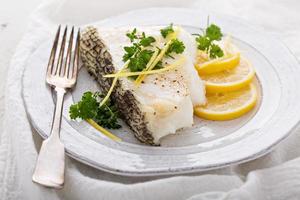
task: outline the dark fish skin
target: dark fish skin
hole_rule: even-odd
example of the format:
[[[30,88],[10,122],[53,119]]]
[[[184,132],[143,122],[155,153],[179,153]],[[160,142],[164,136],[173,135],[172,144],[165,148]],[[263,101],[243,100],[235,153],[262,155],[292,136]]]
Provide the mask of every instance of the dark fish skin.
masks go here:
[[[104,78],[103,75],[110,74],[115,72],[115,67],[113,66],[112,57],[104,43],[101,39],[99,35],[98,31],[95,27],[89,26],[83,30],[81,39],[80,50],[80,54],[83,65],[87,68],[90,73],[95,77],[103,91],[106,92],[108,91],[112,83],[112,78]],[[144,143],[151,145],[158,145],[153,142],[153,137],[151,133],[147,128],[147,123],[145,120],[145,115],[139,107],[139,103],[130,90],[125,90],[122,86],[122,81],[119,79],[112,95],[112,99],[115,103],[121,113],[121,116],[131,129],[138,140]]]

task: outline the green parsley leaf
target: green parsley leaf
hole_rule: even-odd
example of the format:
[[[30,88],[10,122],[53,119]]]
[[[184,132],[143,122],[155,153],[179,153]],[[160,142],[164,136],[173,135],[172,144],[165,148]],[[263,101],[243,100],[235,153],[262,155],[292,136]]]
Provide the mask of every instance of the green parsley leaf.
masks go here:
[[[135,27],[134,29],[131,33],[127,33],[126,35],[130,40],[131,42],[135,41],[133,40],[138,38],[136,34],[137,33],[137,29]]]
[[[172,22],[170,25],[160,30],[162,36],[165,38],[167,37],[167,35],[174,32],[173,26]]]
[[[223,50],[216,44],[213,43],[213,41],[217,41],[221,40],[223,35],[220,28],[214,24],[209,25],[204,32],[204,35],[198,35],[195,39],[198,45],[198,49],[204,51],[205,51],[209,54],[210,58],[222,57],[224,54]]]
[[[179,39],[173,39],[166,53],[168,55],[169,55],[174,52],[174,53],[179,54],[180,54],[185,50],[185,46],[183,42],[178,40]]]
[[[210,57],[213,58],[222,57],[224,54],[222,50],[218,45],[214,44],[212,44],[209,51]]]
[[[93,118],[97,115],[97,111],[98,105],[99,105],[97,101],[94,97],[92,92],[85,92],[83,96],[82,95],[82,100],[80,101],[76,104],[71,105],[70,110],[70,118],[73,119],[79,118],[86,119]]]
[[[215,24],[211,24],[208,28],[207,26],[206,32],[205,30],[206,35],[211,41],[216,40],[218,41],[221,40],[222,36],[223,36],[221,32],[221,29],[217,26]]]
[[[129,61],[128,67],[132,73],[133,72],[142,71],[146,66],[154,52],[155,51],[145,49],[137,53],[134,57],[130,58],[130,63]]]
[[[196,40],[198,44],[198,49],[205,51],[207,51],[210,45],[211,45],[211,41],[205,36],[200,36],[196,38]]]
[[[135,46],[128,47],[126,46],[125,45],[124,49],[126,53],[123,55],[123,61],[125,62],[130,58],[133,56],[137,49]]]
[[[102,106],[100,108],[100,102],[99,98],[103,98],[105,96],[97,92],[93,93],[89,91],[84,93],[81,99],[78,103],[71,105],[69,111],[70,117],[71,119],[75,119],[79,118],[84,120],[87,119],[92,119],[101,126],[112,129],[116,129],[121,127],[118,123],[118,111],[114,104],[109,100]]]
[[[154,42],[156,41],[154,37],[150,36],[148,37],[143,37],[140,41],[140,45],[145,47],[149,46]]]

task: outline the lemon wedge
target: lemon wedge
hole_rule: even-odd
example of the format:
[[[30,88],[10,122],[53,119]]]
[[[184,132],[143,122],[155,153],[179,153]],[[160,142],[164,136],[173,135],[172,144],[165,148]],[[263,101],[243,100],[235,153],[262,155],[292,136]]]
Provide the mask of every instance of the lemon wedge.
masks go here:
[[[255,105],[257,101],[257,90],[254,84],[251,84],[237,91],[225,93],[221,93],[207,94],[207,101],[206,105],[202,106],[197,106],[193,109],[196,116],[210,120],[215,120],[219,121],[228,120],[234,119],[239,117],[250,111]]]
[[[224,57],[215,59],[202,63],[200,63],[195,66],[199,74],[200,75],[211,74],[221,72],[226,70],[230,70],[236,67],[237,67],[240,62],[240,53],[237,53],[233,55],[228,55]]]
[[[201,77],[205,82],[206,89],[207,93],[226,92],[235,91],[246,86],[251,83],[255,75],[255,71],[252,65],[249,61],[242,57],[241,56],[240,62],[238,66],[232,69],[227,70],[217,73],[205,75],[201,75]]]

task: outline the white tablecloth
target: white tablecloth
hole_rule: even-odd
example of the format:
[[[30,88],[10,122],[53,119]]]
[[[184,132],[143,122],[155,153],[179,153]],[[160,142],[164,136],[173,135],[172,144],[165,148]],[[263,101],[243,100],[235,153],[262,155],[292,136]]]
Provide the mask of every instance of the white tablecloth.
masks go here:
[[[52,200],[61,199],[99,199],[147,200],[160,199],[165,200],[170,199],[174,200],[185,199],[253,199],[257,200],[276,199],[300,199],[300,129],[296,130],[271,153],[254,161],[213,171],[182,176],[149,178],[130,178],[113,175],[91,168],[71,159],[67,158],[67,164],[65,185],[62,190],[47,189],[32,183],[31,178],[38,150],[42,141],[32,129],[27,119],[21,97],[21,73],[29,56],[40,43],[48,37],[49,31],[53,31],[58,23],[83,24],[102,19],[129,10],[140,8],[164,6],[199,8],[218,13],[233,15],[248,21],[253,24],[261,26],[266,30],[281,38],[296,56],[300,59],[300,2],[295,0],[281,1],[264,0],[247,1],[231,0],[226,1],[214,0],[209,1],[201,0],[150,0],[146,1],[134,0],[92,0],[88,1],[78,0],[55,0],[44,2],[32,16],[30,24],[11,62],[6,83],[5,98],[5,114],[0,139],[0,199]],[[19,3],[26,3],[24,0]]]

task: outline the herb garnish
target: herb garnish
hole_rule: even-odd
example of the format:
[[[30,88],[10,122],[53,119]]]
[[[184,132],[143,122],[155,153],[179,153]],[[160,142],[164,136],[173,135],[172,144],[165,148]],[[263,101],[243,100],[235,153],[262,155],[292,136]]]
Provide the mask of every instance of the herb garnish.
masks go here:
[[[137,54],[137,55],[131,58],[130,59],[130,63],[129,61],[128,67],[132,73],[133,72],[142,71],[144,69],[151,58],[154,51],[145,49],[144,50],[140,50]]]
[[[136,36],[137,30],[135,27],[134,29],[131,33],[127,33],[126,35],[130,40],[132,42],[135,40],[133,39],[137,39],[137,34]]]
[[[146,35],[143,31],[141,35],[137,35],[137,30],[136,28],[131,32],[126,34],[126,35],[130,40],[132,42],[132,46],[126,46],[124,47],[125,53],[123,56],[123,60],[124,62],[128,60],[129,60],[128,66],[129,70],[133,72],[142,71],[146,66],[152,56],[154,52],[154,51],[149,49],[145,49],[145,47],[149,47],[156,41],[154,37],[150,36],[146,36]]]
[[[145,54],[149,54],[153,54],[153,51],[143,52],[142,53],[142,55],[138,55],[142,50],[142,47],[146,47],[151,46],[152,43],[156,41],[154,37],[150,36],[149,37],[145,35],[144,31],[141,36],[138,36],[137,33],[137,29],[135,28],[131,33],[127,33],[126,35],[130,40],[133,44],[132,46],[125,46],[124,49],[126,53],[123,56],[123,60],[124,62],[132,58],[135,53],[135,57],[145,56]],[[150,55],[151,58],[152,55]]]
[[[125,35],[131,40],[132,46],[124,46],[125,53],[123,56],[123,61],[125,62],[129,60],[128,67],[131,72],[136,72],[143,71],[146,67],[148,63],[153,55],[155,51],[153,49],[157,48],[160,53],[161,49],[158,47],[153,45],[156,41],[154,37],[148,36],[143,32],[140,35],[135,27],[131,32],[130,32]],[[165,56],[172,57],[171,54],[174,53],[179,54],[184,51],[185,47],[183,43],[177,39],[173,39],[166,52]],[[162,37],[166,38],[169,34],[174,32],[173,27],[173,23],[168,26],[160,30]],[[156,63],[153,69],[158,69],[162,68],[162,60]],[[136,77],[132,77],[133,79],[138,78]]]
[[[173,26],[172,22],[170,25],[160,30],[162,36],[165,38],[167,37],[167,35],[174,32]]]
[[[77,103],[70,106],[69,114],[71,119],[75,119],[79,118],[84,120],[91,119],[101,126],[111,129],[117,129],[122,127],[118,124],[118,119],[119,115],[117,109],[113,103],[109,100],[104,104],[105,105],[100,106],[100,99],[104,97],[105,96],[98,92],[93,93],[89,91],[84,93],[81,100]]]
[[[206,28],[203,35],[199,35],[196,37],[196,41],[198,44],[198,49],[204,51],[205,51],[209,54],[210,58],[213,58],[222,57],[224,54],[223,50],[216,44],[213,43],[213,41],[220,41],[223,35],[220,28],[214,24],[212,24]]]
[[[183,53],[185,46],[183,42],[177,39],[172,39],[171,43],[167,50],[165,55],[169,57],[173,58],[170,54],[174,52],[174,53],[179,54]],[[160,31],[162,36],[165,38],[170,34],[175,32],[173,28],[173,24],[171,23],[170,25],[165,28],[161,29]]]
[[[178,40],[179,39],[173,39],[172,42],[169,47],[167,51],[166,50],[166,55],[168,55],[168,57],[171,53],[175,52],[173,53],[179,54],[183,53],[183,52],[185,48],[185,46],[183,42]]]
[[[140,45],[144,47],[151,46],[152,43],[156,41],[154,37],[150,36],[146,37],[145,33],[143,31],[142,36],[140,39],[141,39],[140,41]]]

